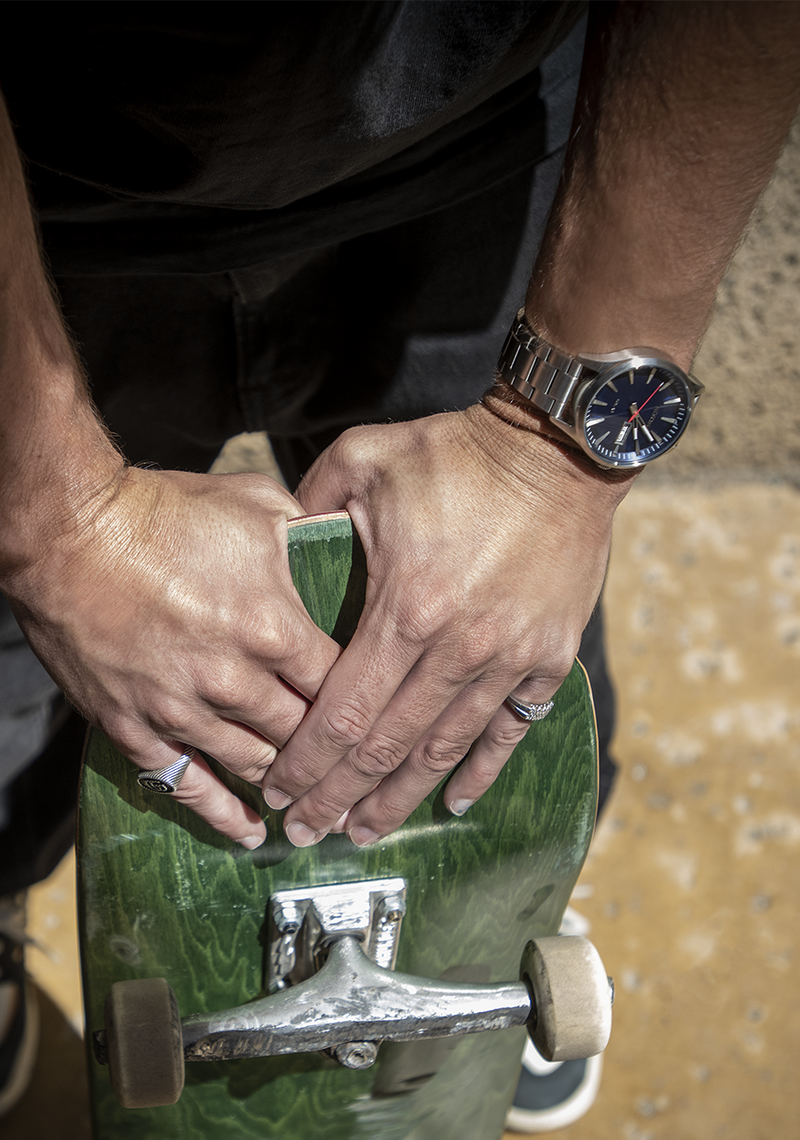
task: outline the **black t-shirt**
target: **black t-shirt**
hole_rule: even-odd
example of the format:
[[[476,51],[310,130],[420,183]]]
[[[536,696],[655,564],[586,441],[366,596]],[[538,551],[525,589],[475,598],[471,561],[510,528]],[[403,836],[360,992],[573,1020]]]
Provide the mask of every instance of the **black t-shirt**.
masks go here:
[[[28,167],[47,243],[58,272],[95,272],[124,265],[138,271],[208,271],[249,263],[320,241],[332,231],[344,238],[449,205],[543,157],[547,129],[538,99],[538,66],[569,33],[586,10],[582,3],[465,0],[295,3],[208,3],[15,5],[0,44],[0,78]]]

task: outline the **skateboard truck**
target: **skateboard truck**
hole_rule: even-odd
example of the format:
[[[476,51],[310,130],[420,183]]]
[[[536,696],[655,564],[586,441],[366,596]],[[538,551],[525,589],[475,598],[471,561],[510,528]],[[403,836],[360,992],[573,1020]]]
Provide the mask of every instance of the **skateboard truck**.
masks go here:
[[[613,993],[596,949],[586,939],[577,937],[540,938],[524,947],[519,982],[481,985],[427,980],[393,970],[405,906],[406,882],[398,878],[284,891],[271,896],[269,911],[270,945],[268,968],[271,995],[227,1011],[179,1018],[174,994],[164,978],[115,983],[106,1002],[105,1033],[94,1034],[97,1059],[110,1065],[113,1090],[124,1107],[142,1107],[176,1102],[183,1085],[183,1061],[220,1060],[325,1050],[347,1068],[367,1068],[375,1061],[381,1041],[408,1041],[524,1026],[546,1060],[562,1060],[590,1056],[604,1049],[610,1033]]]
[[[356,937],[363,946],[367,957],[381,968],[394,969],[402,920],[406,910],[406,884],[404,879],[397,877],[384,879],[281,891],[271,896],[269,910],[269,930],[268,991],[276,992],[305,980],[317,973],[332,942],[343,935]]]

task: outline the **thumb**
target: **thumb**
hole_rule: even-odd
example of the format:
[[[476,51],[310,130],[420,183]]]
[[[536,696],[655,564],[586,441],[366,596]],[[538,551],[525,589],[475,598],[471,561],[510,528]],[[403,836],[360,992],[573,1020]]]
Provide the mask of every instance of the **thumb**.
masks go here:
[[[352,478],[345,466],[337,457],[337,444],[335,443],[320,455],[308,472],[304,475],[295,493],[295,497],[307,514],[316,515],[344,509],[351,496],[352,486]]]

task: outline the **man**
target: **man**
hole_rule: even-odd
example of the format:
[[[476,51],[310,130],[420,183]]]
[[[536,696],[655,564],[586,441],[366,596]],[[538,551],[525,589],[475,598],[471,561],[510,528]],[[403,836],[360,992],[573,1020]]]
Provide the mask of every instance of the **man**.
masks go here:
[[[480,403],[488,340],[497,351],[514,310],[519,246],[533,259],[569,119],[580,5],[502,4],[271,5],[268,37],[248,24],[250,5],[154,19],[138,5],[96,22],[69,10],[5,48],[0,69],[65,313],[86,357],[96,399],[132,459],[200,470],[223,437],[240,426],[269,429],[286,470],[309,468],[294,497],[269,480],[127,466],[92,409],[74,350],[47,284],[10,125],[3,135],[1,520],[0,584],[29,642],[73,704],[143,770],[160,770],[197,748],[262,788],[297,846],[342,829],[360,846],[389,833],[476,743],[448,786],[448,807],[461,814],[483,793],[529,725],[505,700],[544,706],[566,675],[601,588],[614,512],[636,474],[586,452],[529,380],[510,369]],[[679,377],[689,369],[721,276],[778,155],[798,100],[798,10],[795,4],[646,4],[594,5],[564,175],[528,288],[518,342],[537,334],[564,360],[651,346]],[[289,517],[341,508],[349,510],[366,549],[371,584],[360,629],[344,654],[311,624],[291,587],[285,552]],[[263,821],[225,789],[195,753],[173,794],[224,834],[250,848],[264,841]],[[619,441],[643,424],[638,397]],[[340,430],[363,419],[396,421],[382,426]]]

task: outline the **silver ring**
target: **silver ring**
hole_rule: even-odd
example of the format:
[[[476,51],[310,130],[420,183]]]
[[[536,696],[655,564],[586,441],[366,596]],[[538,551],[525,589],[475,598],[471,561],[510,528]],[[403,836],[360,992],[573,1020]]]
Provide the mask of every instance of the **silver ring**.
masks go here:
[[[195,749],[190,747],[185,749],[180,758],[169,766],[156,770],[140,771],[137,777],[138,784],[145,790],[153,793],[169,794],[176,791],[188,767],[195,755]]]
[[[511,695],[509,695],[504,702],[509,708],[524,720],[530,722],[539,721],[545,718],[554,706],[554,701],[552,700],[537,704],[528,704],[520,701]]]

